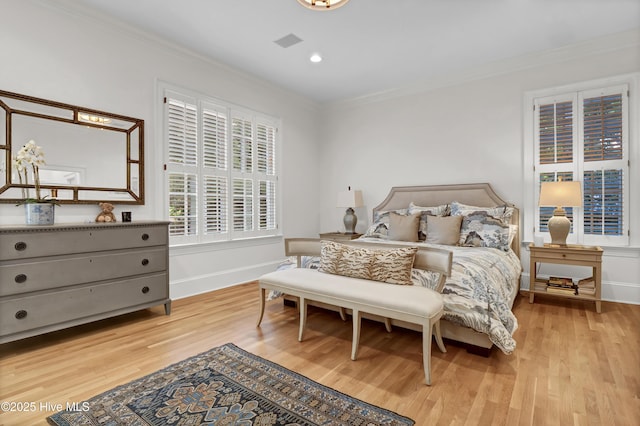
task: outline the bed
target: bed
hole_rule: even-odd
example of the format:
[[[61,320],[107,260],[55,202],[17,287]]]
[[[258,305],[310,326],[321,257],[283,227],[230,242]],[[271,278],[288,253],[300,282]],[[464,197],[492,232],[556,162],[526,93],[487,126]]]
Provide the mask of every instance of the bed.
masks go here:
[[[360,240],[373,243],[377,242],[412,245],[424,245],[453,251],[453,273],[444,286],[445,312],[441,326],[443,337],[453,341],[464,343],[470,351],[487,355],[494,344],[507,355],[515,351],[516,343],[512,336],[519,324],[511,309],[519,290],[522,268],[519,257],[520,251],[519,210],[496,194],[488,183],[466,184],[392,187],[386,198],[372,210],[372,223]],[[419,217],[419,235],[426,240],[412,241],[397,240],[402,233],[390,231],[400,229],[399,221],[415,220],[415,216]],[[413,285],[427,285],[434,280],[414,270]],[[434,236],[430,231],[451,228],[451,222],[460,226],[453,242],[450,230]],[[318,267],[318,258],[303,259],[303,267]],[[415,330],[413,325],[396,321],[392,324]]]

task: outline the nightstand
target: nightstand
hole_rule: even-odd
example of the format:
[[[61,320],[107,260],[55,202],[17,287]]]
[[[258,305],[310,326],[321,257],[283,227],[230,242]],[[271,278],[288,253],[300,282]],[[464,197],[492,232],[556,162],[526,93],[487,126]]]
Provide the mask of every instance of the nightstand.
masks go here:
[[[320,239],[326,240],[339,241],[347,241],[351,240],[356,239],[362,236],[362,234],[356,233],[350,234],[335,232],[329,232],[327,233],[319,233]]]
[[[529,302],[533,304],[535,294],[543,294],[554,297],[575,299],[595,302],[597,312],[601,313],[601,289],[602,259],[603,249],[596,246],[590,246],[572,245],[562,246],[547,244],[543,246],[536,246],[530,243],[529,247],[530,253],[530,271]],[[539,263],[549,263],[592,267],[592,275],[593,287],[588,293],[580,294],[580,285],[578,289],[578,294],[573,294],[569,292],[560,293],[547,291],[547,280],[542,279],[537,277],[537,270],[536,265]]]

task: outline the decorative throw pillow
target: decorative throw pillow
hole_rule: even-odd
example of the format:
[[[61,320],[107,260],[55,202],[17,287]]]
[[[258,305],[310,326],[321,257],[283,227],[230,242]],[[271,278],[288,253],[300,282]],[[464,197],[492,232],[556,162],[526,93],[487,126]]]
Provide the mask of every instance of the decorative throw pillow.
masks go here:
[[[426,207],[418,206],[411,202],[408,210],[409,214],[421,213],[418,235],[418,239],[423,242],[426,238],[426,226],[428,216],[448,216],[450,213],[450,208],[448,204],[446,204],[434,207]]]
[[[373,224],[368,228],[363,236],[366,237],[373,238],[388,239],[390,215],[393,212],[402,215],[406,215],[409,209],[397,209],[399,210],[385,211],[375,211],[373,214]]]
[[[384,239],[388,239],[388,224],[382,221],[378,221],[380,222],[376,222],[369,227],[364,234],[363,237],[376,238]]]
[[[506,205],[491,207],[482,207],[466,205],[455,201],[451,203],[451,215],[456,215],[467,216],[477,212],[485,212],[489,215],[502,220],[506,223],[509,223],[513,214],[514,208],[510,206]]]
[[[342,255],[342,250],[343,245],[332,241],[327,241],[323,240],[321,243],[321,253],[320,266],[319,270],[326,273],[337,274],[338,269],[338,265],[341,259]]]
[[[491,216],[487,212],[479,211],[463,217],[459,243],[462,246],[475,247],[490,247],[499,249],[505,251],[509,251],[509,238],[510,232],[509,225],[504,222],[501,219]]]
[[[342,250],[342,255],[339,261],[336,274],[355,278],[366,279],[372,279],[371,273],[372,265],[374,261],[374,256],[372,251],[362,247],[354,247],[343,245]]]
[[[380,281],[393,284],[406,285],[413,285],[411,277],[412,273],[412,268],[418,247],[407,247],[390,250],[375,250],[373,265],[371,271],[371,280]]]
[[[449,245],[457,245],[459,242],[463,216],[447,216],[443,217],[435,216],[430,216],[427,218],[426,239],[426,243]]]
[[[389,231],[388,235],[390,240],[414,242],[418,241],[418,230],[420,218],[420,214],[418,213],[411,215],[401,215],[394,212],[390,213]]]
[[[388,224],[389,222],[389,216],[391,212],[398,213],[396,214],[404,215],[408,214],[408,209],[395,209],[397,210],[379,211],[374,211],[373,215],[373,219],[374,223],[378,222],[382,222]]]
[[[351,246],[330,241],[322,241],[321,258],[319,271],[356,278],[367,279],[395,284],[412,285],[411,273],[417,247],[405,247],[394,249],[386,249],[378,250]]]

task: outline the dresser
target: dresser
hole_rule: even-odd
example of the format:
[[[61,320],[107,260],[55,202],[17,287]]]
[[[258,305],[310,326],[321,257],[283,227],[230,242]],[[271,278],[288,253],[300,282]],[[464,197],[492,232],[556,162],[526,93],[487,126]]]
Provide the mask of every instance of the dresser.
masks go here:
[[[0,226],[0,343],[7,342],[163,304],[166,315],[170,314],[168,255],[168,222],[147,221],[126,223],[107,223],[59,224],[51,226]]]

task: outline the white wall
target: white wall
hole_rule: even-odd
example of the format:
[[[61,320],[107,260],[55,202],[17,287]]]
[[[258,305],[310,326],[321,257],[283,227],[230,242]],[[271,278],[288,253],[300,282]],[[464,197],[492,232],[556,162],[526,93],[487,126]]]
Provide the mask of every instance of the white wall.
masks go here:
[[[39,1],[11,1],[3,3],[0,15],[0,59],[0,87],[5,90],[143,119],[145,123],[146,202],[144,206],[117,208],[132,211],[134,219],[164,219],[163,178],[159,110],[161,106],[156,103],[156,83],[161,80],[281,118],[283,127],[281,134],[283,149],[282,189],[283,195],[282,213],[284,234],[294,236],[314,235],[318,230],[318,201],[314,190],[319,187],[319,170],[315,160],[317,148],[317,105],[297,95],[266,83],[259,79],[155,41],[128,29],[109,24],[99,17],[66,10],[61,6]],[[171,249],[171,297],[176,298],[253,279],[262,271],[274,269],[284,256],[281,238],[269,238],[259,244],[235,243]],[[81,222],[94,220],[99,210],[97,206],[62,205],[56,209],[56,222]],[[23,210],[11,204],[1,204],[0,209],[0,225],[24,224]]]
[[[426,82],[422,88],[407,89],[402,93],[338,103],[327,108],[326,126],[322,130],[322,151],[321,230],[334,230],[340,227],[343,210],[334,208],[336,193],[348,186],[362,190],[366,206],[356,212],[359,218],[357,230],[362,233],[371,220],[371,209],[383,200],[392,186],[481,182],[489,182],[500,196],[520,207],[526,203],[523,197],[523,96],[528,91],[640,71],[640,30],[559,50],[516,59],[473,70],[438,81]],[[604,299],[640,303],[640,177],[632,176],[632,228],[634,249],[605,249],[603,272],[603,295]],[[522,259],[525,270],[523,281],[528,289],[528,250],[522,249]],[[640,160],[637,134],[632,140],[632,161]],[[522,216],[529,215],[532,211],[523,211]]]

